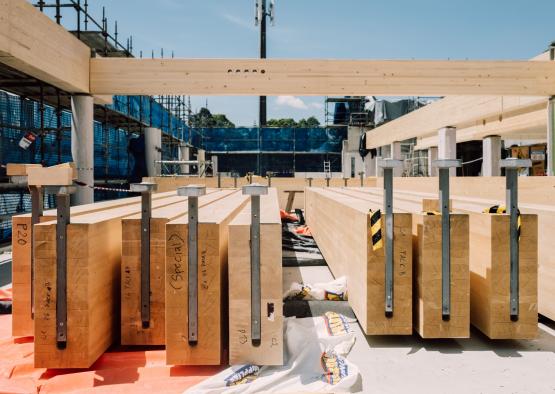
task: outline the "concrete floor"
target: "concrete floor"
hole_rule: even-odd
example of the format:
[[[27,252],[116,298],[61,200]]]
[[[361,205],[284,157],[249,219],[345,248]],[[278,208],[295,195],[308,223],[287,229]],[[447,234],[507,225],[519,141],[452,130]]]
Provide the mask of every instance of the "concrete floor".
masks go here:
[[[428,394],[459,393],[543,393],[555,393],[555,323],[547,320],[539,324],[540,334],[538,340],[524,341],[511,340],[493,341],[488,339],[477,330],[471,329],[471,339],[443,340],[424,340],[417,335],[396,337],[392,336],[366,337],[358,324],[353,325],[356,335],[356,342],[348,358],[360,368],[361,375],[356,388],[357,392],[370,393],[424,393]],[[331,280],[333,277],[328,267],[296,267],[284,269],[284,289],[288,288],[292,280],[310,283]]]

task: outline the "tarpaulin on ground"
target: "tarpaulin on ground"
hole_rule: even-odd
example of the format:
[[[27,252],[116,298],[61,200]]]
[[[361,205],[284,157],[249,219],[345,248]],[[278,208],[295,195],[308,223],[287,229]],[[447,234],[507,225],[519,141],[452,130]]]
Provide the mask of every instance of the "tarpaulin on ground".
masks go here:
[[[354,386],[358,378],[359,372],[357,366],[349,362],[346,358],[355,342],[355,336],[349,325],[356,322],[336,313],[328,312],[323,316],[311,318],[287,318],[284,325],[285,359],[287,363],[283,366],[268,366],[246,365],[231,367],[184,392],[189,394],[254,393],[266,392],[270,393],[291,392],[349,392]]]

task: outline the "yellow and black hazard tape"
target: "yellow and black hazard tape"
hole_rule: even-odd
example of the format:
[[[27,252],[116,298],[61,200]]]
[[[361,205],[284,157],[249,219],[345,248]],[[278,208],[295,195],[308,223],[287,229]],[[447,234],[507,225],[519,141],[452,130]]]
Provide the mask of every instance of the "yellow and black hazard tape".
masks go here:
[[[383,247],[382,227],[381,212],[380,210],[374,211],[370,210],[370,226],[371,236],[373,251],[375,251]]]
[[[493,207],[487,208],[483,210],[484,213],[495,214],[503,214],[507,213],[506,206],[495,205]],[[518,237],[520,240],[521,232],[521,217],[520,210],[517,209],[517,231]]]

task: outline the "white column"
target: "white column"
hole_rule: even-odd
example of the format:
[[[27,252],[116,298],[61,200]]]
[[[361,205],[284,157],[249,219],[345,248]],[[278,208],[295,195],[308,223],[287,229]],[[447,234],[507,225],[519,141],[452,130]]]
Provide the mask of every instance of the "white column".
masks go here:
[[[548,105],[547,136],[547,162],[547,176],[555,176],[555,97],[551,97],[548,101]]]
[[[157,128],[149,127],[144,129],[145,137],[145,157],[148,177],[153,177],[161,174],[161,165],[154,162],[162,159],[162,131]]]
[[[456,127],[446,127],[439,130],[438,159],[456,159]],[[456,168],[450,168],[450,176],[456,176]]]
[[[78,180],[85,183],[90,186],[94,185],[94,102],[92,96],[82,95],[76,95],[71,98],[72,117],[71,138],[71,149],[72,157],[77,169]],[[92,188],[85,186],[78,186],[77,191],[72,197],[72,201],[73,205],[89,204],[94,202],[94,192]]]
[[[375,157],[371,157],[370,153],[365,158],[364,162],[365,166],[364,165],[365,176],[368,177],[375,177],[376,175],[376,166],[377,158]]]
[[[382,147],[378,147],[377,150],[377,156],[375,162],[375,173],[377,177],[383,177],[383,170],[379,165],[380,160],[384,157],[383,149]]]
[[[483,139],[483,149],[482,172],[482,176],[500,176],[501,174],[499,163],[501,156],[501,136],[488,136]]]
[[[428,149],[428,176],[433,177],[438,176],[438,171],[436,170],[438,169],[433,166],[433,162],[437,160],[438,156],[438,148],[436,147],[431,147],[429,148]]]
[[[199,177],[206,177],[205,165],[204,163],[206,160],[206,154],[205,150],[199,149],[198,150],[197,155],[197,159],[199,163],[198,167],[198,171]]]
[[[218,156],[214,155],[212,155],[211,158],[212,166],[212,170],[213,176],[217,176],[218,172],[219,172],[218,167]]]
[[[190,149],[188,146],[184,145],[180,145],[179,148],[179,160],[186,161],[190,160]],[[180,170],[181,174],[189,174],[190,172],[190,166],[186,164],[182,165],[180,165]]]
[[[350,177],[350,166],[351,164],[350,159],[350,155],[348,151],[348,140],[344,140],[342,143],[342,169],[343,177]]]
[[[402,160],[401,153],[401,142],[392,142],[390,146],[390,157],[393,159],[398,160]],[[394,177],[398,177],[402,176],[403,171],[403,167],[397,167],[393,169],[393,175]]]

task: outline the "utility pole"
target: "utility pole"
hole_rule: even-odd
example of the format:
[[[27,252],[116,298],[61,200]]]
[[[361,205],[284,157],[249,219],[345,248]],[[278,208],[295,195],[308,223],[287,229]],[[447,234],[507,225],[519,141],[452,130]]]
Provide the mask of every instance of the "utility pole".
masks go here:
[[[260,25],[260,59],[266,59],[266,27],[267,17],[269,17],[273,26],[274,23],[275,11],[275,0],[270,0],[270,4],[269,11],[267,11],[266,0],[256,0],[255,25]],[[259,96],[259,127],[263,127],[266,126],[267,120],[267,107],[266,96]]]

